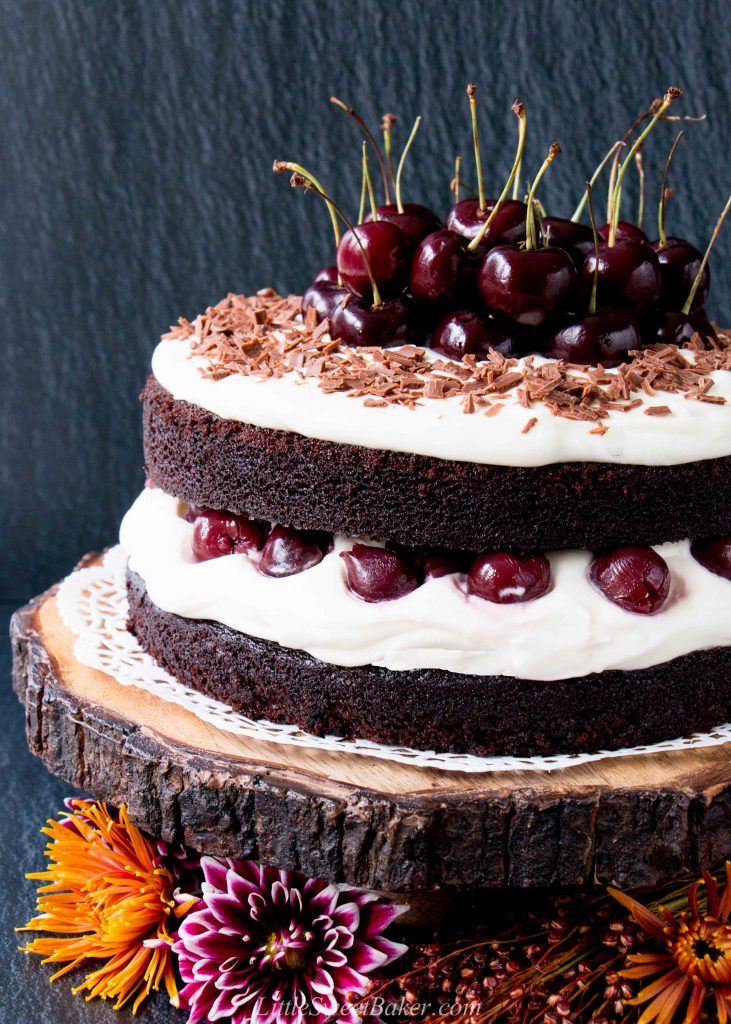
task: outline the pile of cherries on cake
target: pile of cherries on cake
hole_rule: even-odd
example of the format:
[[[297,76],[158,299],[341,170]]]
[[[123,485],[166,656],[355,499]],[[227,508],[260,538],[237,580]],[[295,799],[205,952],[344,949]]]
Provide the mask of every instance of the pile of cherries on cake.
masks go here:
[[[510,176],[499,198],[487,198],[483,189],[474,86],[468,86],[478,187],[477,196],[459,199],[458,176],[452,184],[458,198],[443,222],[429,207],[401,201],[401,171],[414,131],[400,162],[398,175],[390,174],[390,120],[384,119],[387,162],[361,118],[348,108],[370,137],[383,172],[385,204],[375,205],[364,143],[364,195],[371,194],[371,211],[353,226],[312,175],[299,165],[277,161],[274,170],[294,170],[292,183],[317,192],[328,204],[337,239],[336,263],[321,271],[304,293],[301,310],[329,323],[330,334],[344,345],[388,347],[408,343],[430,347],[441,355],[460,360],[467,355],[486,359],[491,349],[508,358],[535,353],[574,364],[614,367],[629,358],[629,353],[655,343],[683,344],[698,332],[705,339],[715,333],[703,310],[710,283],[707,261],[691,242],[665,234],[664,223],[668,162],[660,202],[660,237],[652,242],[638,225],[619,219],[623,180],[651,130],[681,92],[673,88],[639,117],[623,141],[616,143],[596,172],[613,156],[607,223],[597,226],[578,222],[588,198],[591,210],[591,182],[573,219],[546,215],[535,194],[539,182],[560,149],[554,142],[524,201],[516,197],[525,136],[525,110],[520,102],[513,106],[519,125],[518,150]],[[340,238],[338,216],[349,226]]]
[[[398,545],[377,546],[358,543],[340,555],[344,562],[347,588],[357,597],[372,604],[404,597],[428,580],[454,574],[465,594],[499,604],[510,604],[539,599],[551,589],[551,567],[548,557],[539,553],[487,552],[478,554],[431,548],[414,549]],[[246,554],[261,574],[275,579],[291,576],[315,567],[334,547],[331,534],[266,523],[241,515],[190,506],[185,517],[193,525],[192,552],[196,563],[237,553]],[[589,570],[589,580],[607,598],[627,611],[650,615],[664,607],[670,592],[670,570],[664,559],[651,547],[625,546],[593,558]],[[696,542],[690,547],[693,555],[707,570],[731,580],[731,539]]]

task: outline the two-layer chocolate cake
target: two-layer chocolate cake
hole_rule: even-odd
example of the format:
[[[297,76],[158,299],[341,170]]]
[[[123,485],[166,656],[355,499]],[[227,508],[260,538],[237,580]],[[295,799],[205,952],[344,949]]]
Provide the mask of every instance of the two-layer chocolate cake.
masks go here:
[[[301,300],[265,290],[249,297],[230,295],[191,322],[183,318],[157,346],[143,396],[147,486],[125,518],[120,539],[129,556],[129,626],[145,649],[180,681],[256,718],[296,724],[310,733],[478,755],[563,753],[637,746],[710,729],[731,719],[731,463],[731,337],[711,327],[701,309],[710,285],[705,258],[690,244],[664,235],[651,244],[638,227],[618,219],[622,181],[634,151],[677,95],[673,89],[638,121],[618,153],[610,218],[602,229],[544,215],[535,202],[540,170],[525,201],[502,197],[458,200],[443,229],[434,214],[415,204],[386,203],[339,240],[337,266],[322,273]],[[294,164],[296,184],[317,182]],[[524,134],[524,108],[515,105],[522,138]]]

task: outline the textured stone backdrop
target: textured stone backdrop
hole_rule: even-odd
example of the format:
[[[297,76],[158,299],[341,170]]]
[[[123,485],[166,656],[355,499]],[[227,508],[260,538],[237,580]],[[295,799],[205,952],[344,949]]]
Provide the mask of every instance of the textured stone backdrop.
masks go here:
[[[386,109],[400,113],[403,127],[420,111],[425,121],[405,179],[408,196],[446,208],[454,153],[469,155],[469,124],[463,86],[472,79],[480,86],[483,153],[489,191],[497,191],[513,156],[514,125],[509,103],[520,95],[529,115],[528,170],[536,167],[554,136],[565,150],[546,181],[543,198],[561,214],[572,211],[586,175],[627,122],[670,83],[685,87],[684,111],[709,113],[709,123],[691,128],[675,164],[670,229],[704,243],[731,186],[727,155],[731,134],[731,8],[726,0],[398,0],[269,0],[0,0],[3,45],[0,63],[0,204],[0,301],[4,360],[0,381],[0,535],[4,544],[0,595],[21,599],[64,573],[84,551],[114,541],[120,516],[142,484],[138,395],[156,337],[180,314],[192,315],[230,289],[301,289],[330,255],[327,219],[313,196],[296,195],[270,171],[273,157],[297,159],[312,167],[351,209],[357,200],[360,133],[326,101],[336,92],[374,120]],[[731,224],[716,249],[711,313],[731,320],[731,285],[724,269],[731,253]],[[659,171],[673,131],[661,126],[647,151],[648,219],[654,216]],[[634,181],[626,193],[628,213],[636,203]]]

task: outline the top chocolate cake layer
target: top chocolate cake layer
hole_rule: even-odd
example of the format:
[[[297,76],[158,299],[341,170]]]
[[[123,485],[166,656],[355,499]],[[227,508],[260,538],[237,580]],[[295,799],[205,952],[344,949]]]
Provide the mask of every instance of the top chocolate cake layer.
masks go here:
[[[151,376],[144,390],[144,448],[147,475],[156,486],[192,504],[228,510],[305,529],[316,529],[411,545],[447,546],[464,550],[579,548],[600,549],[624,543],[646,544],[731,533],[731,457],[665,466],[569,462],[530,468],[466,463],[336,443],[222,418],[188,402],[178,401]]]

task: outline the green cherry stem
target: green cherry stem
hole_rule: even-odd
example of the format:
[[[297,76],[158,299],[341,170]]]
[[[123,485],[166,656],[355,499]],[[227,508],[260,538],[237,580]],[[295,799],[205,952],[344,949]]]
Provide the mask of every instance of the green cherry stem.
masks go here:
[[[518,128],[519,136],[516,156],[509,177],[501,194],[486,220],[480,231],[468,245],[468,250],[473,251],[478,247],[493,220],[509,193],[521,163],[525,141],[526,129],[526,115],[524,105],[517,99],[511,109],[518,119]]]
[[[593,207],[592,196],[592,185],[591,181],[586,181],[586,194],[589,214],[593,237],[594,245],[595,266],[593,275],[592,288],[588,306],[588,314],[593,317],[596,312],[596,302],[598,283],[599,255],[599,239]]]
[[[664,170],[662,182],[660,198],[658,206],[658,226],[659,248],[666,249],[667,241],[665,226],[665,209],[667,200],[670,195],[667,184],[669,175],[670,167],[676,151],[686,131],[681,130],[676,137],[668,154]]]
[[[454,202],[456,205],[459,201],[460,191],[460,184],[461,156],[457,155],[455,158],[454,177],[450,185],[450,189],[454,196]]]
[[[639,186],[639,192],[638,207],[636,224],[642,230],[644,215],[645,176],[642,155],[642,148],[637,150],[634,158],[638,176]]]
[[[273,170],[276,174],[286,171],[293,172],[290,181],[292,188],[302,188],[307,191],[313,191],[325,201],[335,222],[338,216],[352,233],[360,249],[370,281],[373,293],[373,307],[381,306],[382,301],[372,269],[363,245],[356,229],[340,208],[322,188],[316,178],[300,164],[286,161],[274,161]]]
[[[535,223],[535,210],[534,206],[535,198],[535,193],[542,178],[548,168],[556,157],[561,151],[559,144],[555,141],[550,144],[548,153],[533,181],[528,195],[527,204],[526,227],[526,242],[525,249],[529,250],[537,248],[537,235]]]
[[[402,175],[407,155],[418,131],[421,121],[421,116],[417,116],[408,139],[401,155],[397,169],[395,187],[397,207],[399,213],[404,213],[401,190],[401,183]]]
[[[329,197],[320,183],[313,175],[300,165],[292,162],[274,161],[273,168],[275,174],[287,170],[300,174],[304,178],[311,183],[314,188],[325,200],[328,206],[334,234],[336,249],[340,241],[340,232],[337,218],[340,213],[339,209],[335,205]]]
[[[333,95],[329,101],[341,109],[357,123],[372,146],[380,167],[383,183],[385,201],[388,205],[391,200],[389,180],[385,162],[378,143],[370,130],[360,115],[351,107]]]
[[[682,92],[678,87],[670,86],[648,124],[634,142],[618,170],[616,182],[612,199],[612,213],[608,243],[610,247],[614,246],[616,239],[617,227],[619,219],[622,183],[630,162],[658,121],[675,100],[682,96]]]
[[[682,313],[687,316],[690,312],[694,298],[707,265],[711,250],[719,233],[721,227],[731,207],[731,195],[730,195],[723,210],[716,223],[710,240],[685,304],[682,309]]]
[[[617,172],[622,152],[626,144],[623,139],[616,149],[612,162],[608,187],[607,200],[607,223],[611,225],[613,205],[613,200],[617,176]]]
[[[480,211],[484,211],[486,207],[479,140],[476,95],[476,86],[473,84],[469,84],[466,89],[467,94],[469,101],[472,129],[474,154],[478,188],[478,203]]]
[[[391,184],[395,190],[395,174],[392,157],[391,136],[391,130],[397,119],[396,115],[390,113],[386,113],[382,116],[381,125],[385,157],[388,173]]]
[[[616,141],[604,156],[597,166],[589,180],[589,184],[593,187],[607,163],[615,153],[622,145],[621,141]],[[570,219],[575,223],[579,221],[582,215],[588,199],[588,190],[585,189],[581,199]]]
[[[363,140],[362,147],[362,159],[363,177],[366,184],[371,210],[371,214],[373,221],[379,220],[377,212],[374,191],[369,168],[367,150],[367,143]]]
[[[361,163],[361,188],[358,217],[358,224],[362,223],[365,215],[365,207],[367,195],[367,188],[365,168],[362,160]]]

